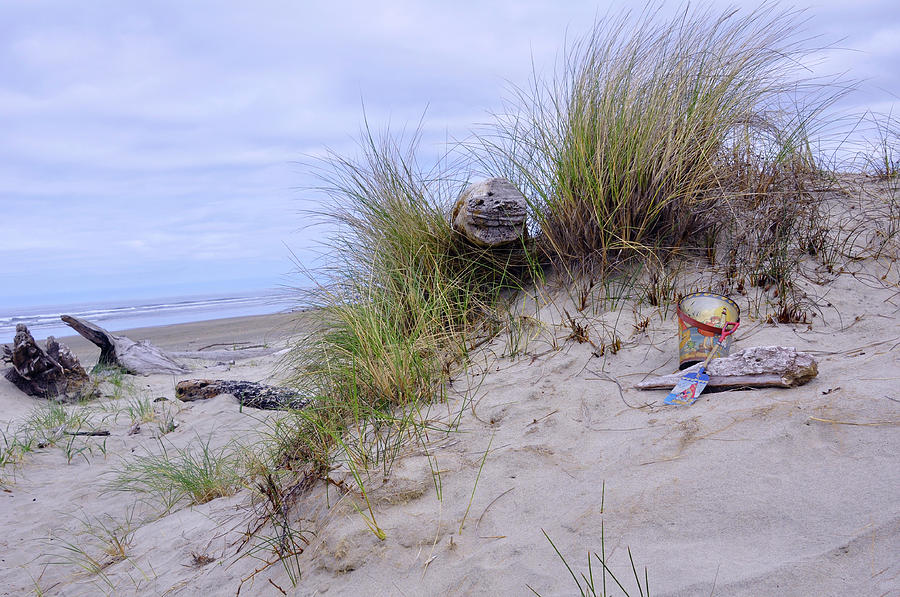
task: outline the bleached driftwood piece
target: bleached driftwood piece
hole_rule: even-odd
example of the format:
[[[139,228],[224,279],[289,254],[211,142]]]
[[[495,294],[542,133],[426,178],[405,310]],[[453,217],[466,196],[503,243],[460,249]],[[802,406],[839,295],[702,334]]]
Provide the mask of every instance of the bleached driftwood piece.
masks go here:
[[[267,385],[258,382],[227,380],[194,379],[181,381],[176,385],[175,392],[176,398],[186,402],[213,398],[222,394],[229,394],[235,396],[242,405],[260,409],[276,410],[281,409],[300,409],[306,406],[309,401],[292,389]]]
[[[525,198],[511,182],[504,178],[490,178],[468,186],[456,203],[451,218],[452,227],[476,245],[483,247],[497,247],[512,243],[522,238],[525,233],[527,203]]]
[[[750,347],[730,356],[712,360],[706,369],[710,377],[707,387],[731,388],[742,387],[754,388],[759,387],[792,387],[804,384],[817,375],[817,363],[813,357],[792,347],[772,346]],[[699,363],[680,372],[646,379],[634,386],[640,390],[671,389],[685,373],[695,371],[701,367]]]
[[[99,364],[104,365],[118,366],[130,373],[142,375],[161,373],[178,374],[187,372],[188,370],[159,348],[145,341],[136,342],[126,337],[114,335],[97,325],[83,319],[68,315],[62,315],[61,319],[82,336],[96,345],[101,349]]]
[[[16,327],[13,347],[3,346],[2,360],[13,366],[5,372],[5,377],[27,395],[50,399],[76,399],[81,398],[89,381],[89,377],[80,364],[76,356],[64,345],[60,345],[53,336],[49,336],[45,342],[46,350],[39,346],[25,325],[20,323]]]

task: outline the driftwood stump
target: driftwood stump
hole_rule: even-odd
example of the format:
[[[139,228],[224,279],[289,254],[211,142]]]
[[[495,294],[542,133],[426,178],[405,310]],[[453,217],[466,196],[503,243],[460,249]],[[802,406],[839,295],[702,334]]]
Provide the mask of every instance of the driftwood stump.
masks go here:
[[[176,398],[183,401],[193,401],[213,398],[222,394],[229,394],[235,396],[242,405],[260,409],[274,410],[283,409],[303,409],[310,401],[292,389],[267,385],[256,382],[223,380],[195,379],[181,381],[176,386]]]
[[[474,244],[481,247],[497,247],[510,244],[523,238],[525,234],[527,203],[525,198],[511,182],[503,178],[490,178],[471,185],[462,194],[455,205],[451,218],[452,227]]]
[[[712,360],[706,369],[710,377],[707,387],[730,388],[782,387],[786,388],[805,384],[818,374],[816,359],[807,353],[799,352],[794,347],[764,346],[745,349],[733,355]],[[680,372],[646,379],[634,386],[640,390],[671,389],[686,373],[698,370],[701,364],[698,363]]]
[[[53,336],[48,337],[45,343],[46,349],[40,347],[24,324],[17,324],[12,350],[4,345],[2,360],[13,365],[4,373],[7,379],[28,395],[49,399],[78,399],[82,396],[89,382],[89,377],[74,354],[65,346],[59,344]]]
[[[159,348],[145,341],[136,342],[126,337],[113,335],[104,329],[86,320],[68,315],[62,315],[61,319],[81,335],[96,345],[101,349],[99,364],[119,367],[132,374],[145,375],[159,373],[179,374],[189,371]]]

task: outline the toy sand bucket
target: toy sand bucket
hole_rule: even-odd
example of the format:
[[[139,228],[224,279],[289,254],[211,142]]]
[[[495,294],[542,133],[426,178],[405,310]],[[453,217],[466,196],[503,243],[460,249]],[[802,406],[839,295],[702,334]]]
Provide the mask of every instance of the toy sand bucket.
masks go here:
[[[716,345],[716,341],[722,333],[722,329],[727,322],[739,322],[740,309],[734,301],[722,295],[706,292],[688,294],[678,303],[677,310],[679,325],[679,369],[683,369],[698,362],[704,361],[710,352]],[[728,356],[733,336],[727,336],[719,350],[719,357]]]

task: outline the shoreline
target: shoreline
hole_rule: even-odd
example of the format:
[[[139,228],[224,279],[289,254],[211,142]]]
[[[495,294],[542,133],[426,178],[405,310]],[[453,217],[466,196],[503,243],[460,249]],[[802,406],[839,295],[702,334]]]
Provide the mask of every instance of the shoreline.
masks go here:
[[[51,335],[58,337],[71,335],[72,331],[60,319],[62,313],[85,319],[114,333],[135,329],[227,318],[295,312],[296,300],[287,294],[268,291],[258,291],[222,295],[198,295],[175,297],[152,297],[119,301],[101,301],[47,305],[17,308],[0,307],[0,342],[12,341],[15,333],[15,326],[20,323],[27,325],[34,338],[40,341]]]
[[[190,322],[138,327],[110,332],[118,336],[124,336],[136,341],[146,340],[162,349],[171,351],[178,350],[187,351],[200,350],[211,345],[275,344],[283,342],[292,336],[302,332],[301,325],[304,312],[292,312],[219,318]],[[92,367],[99,355],[99,348],[78,334],[56,337],[59,342],[69,347],[77,356],[86,369]],[[39,345],[43,345],[44,340],[37,340]]]

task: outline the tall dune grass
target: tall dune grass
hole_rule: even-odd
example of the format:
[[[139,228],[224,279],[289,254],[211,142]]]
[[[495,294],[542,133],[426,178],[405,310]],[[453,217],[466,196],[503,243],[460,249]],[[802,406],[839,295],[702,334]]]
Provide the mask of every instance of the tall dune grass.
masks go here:
[[[521,247],[499,252],[475,248],[450,228],[449,208],[467,181],[456,179],[450,170],[422,171],[416,157],[418,134],[408,139],[376,136],[367,129],[363,132],[359,155],[351,159],[332,153],[320,166],[321,189],[331,200],[317,215],[337,226],[329,244],[335,261],[324,272],[325,281],[307,298],[310,305],[320,308],[321,327],[293,352],[294,383],[315,399],[311,407],[304,409],[306,457],[323,458],[329,447],[337,445],[344,430],[356,428],[356,441],[377,445],[386,433],[399,442],[411,420],[406,414],[388,415],[389,411],[409,413],[435,398],[440,399],[447,376],[463,361],[478,331],[491,334],[490,314],[505,289],[517,287],[526,270]],[[344,449],[366,459],[372,454],[364,447],[355,451],[345,444]],[[374,438],[365,427],[370,423],[376,426]]]
[[[559,265],[584,261],[605,265],[623,256],[677,248],[707,223],[718,198],[740,186],[741,192],[750,189],[733,168],[733,154],[760,150],[750,144],[762,138],[746,131],[771,128],[778,134],[766,140],[778,161],[790,160],[802,149],[813,117],[835,97],[825,94],[818,103],[799,110],[788,101],[801,85],[796,78],[800,58],[810,49],[796,34],[798,14],[768,5],[746,15],[734,10],[717,15],[703,9],[686,9],[669,22],[659,18],[659,12],[651,10],[636,17],[628,13],[598,22],[592,31],[569,47],[549,81],[536,74],[530,87],[514,89],[514,96],[489,132],[479,137],[475,151],[487,171],[512,179],[530,198],[532,219],[540,232],[544,252]]]

